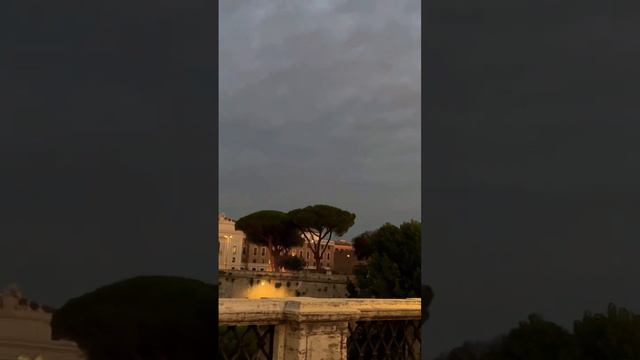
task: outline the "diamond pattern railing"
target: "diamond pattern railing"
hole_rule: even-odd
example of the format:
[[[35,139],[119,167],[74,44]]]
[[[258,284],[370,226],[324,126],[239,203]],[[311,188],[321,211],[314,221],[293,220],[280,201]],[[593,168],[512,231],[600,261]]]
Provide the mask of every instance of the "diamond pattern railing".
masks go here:
[[[219,352],[218,359],[229,360],[273,360],[273,345],[275,325],[248,325],[246,326],[219,326]]]
[[[392,321],[358,321],[349,324],[349,337],[347,341],[348,355],[348,360],[420,360],[420,350],[421,328],[419,320],[394,320]]]

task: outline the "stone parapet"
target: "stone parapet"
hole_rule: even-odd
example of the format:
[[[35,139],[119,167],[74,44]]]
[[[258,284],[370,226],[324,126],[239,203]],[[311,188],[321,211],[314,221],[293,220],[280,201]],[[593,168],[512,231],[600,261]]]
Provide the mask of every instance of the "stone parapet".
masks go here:
[[[348,324],[357,321],[368,321],[419,320],[421,316],[421,299],[341,299],[296,297],[294,298],[266,298],[257,300],[239,299],[219,299],[219,324],[240,326],[249,325],[275,325],[274,350],[275,348],[274,360],[345,360],[347,356],[347,339],[349,335]]]

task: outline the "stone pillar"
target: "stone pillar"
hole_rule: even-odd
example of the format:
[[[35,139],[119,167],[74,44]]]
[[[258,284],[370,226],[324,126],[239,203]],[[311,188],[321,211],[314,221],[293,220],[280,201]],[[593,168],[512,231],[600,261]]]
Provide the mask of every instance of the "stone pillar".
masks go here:
[[[275,360],[347,360],[347,353],[348,324],[350,320],[357,318],[359,311],[350,308],[346,302],[342,302],[335,299],[331,301],[315,298],[301,298],[294,300],[288,300],[284,307],[285,321],[276,329],[275,344]]]

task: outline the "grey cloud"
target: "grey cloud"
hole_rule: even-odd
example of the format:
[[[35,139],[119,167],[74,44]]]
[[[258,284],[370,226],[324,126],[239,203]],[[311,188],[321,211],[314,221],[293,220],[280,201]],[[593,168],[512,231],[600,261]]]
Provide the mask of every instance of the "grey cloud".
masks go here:
[[[376,227],[387,221],[399,222],[420,216],[420,44],[419,1],[313,1],[246,1],[232,5],[221,3],[220,28],[220,208],[233,217],[264,208],[286,209],[315,203],[329,203],[349,209],[359,215],[356,226],[347,236]]]

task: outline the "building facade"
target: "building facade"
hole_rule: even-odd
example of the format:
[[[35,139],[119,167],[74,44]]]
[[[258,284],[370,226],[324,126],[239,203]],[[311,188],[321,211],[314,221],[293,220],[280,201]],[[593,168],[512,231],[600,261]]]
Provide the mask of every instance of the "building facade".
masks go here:
[[[304,260],[306,264],[305,269],[310,270],[316,270],[316,265],[314,255],[310,245],[305,241],[304,245],[299,247],[295,247],[290,250],[289,254],[295,256],[299,256]],[[327,246],[324,252],[320,263],[321,269],[327,272],[332,272],[334,265],[334,261],[335,241],[331,240]],[[325,247],[325,241],[321,246]]]
[[[267,247],[258,245],[245,241],[243,245],[243,251],[245,251],[247,255],[246,258],[245,269],[253,271],[269,271],[271,261]]]
[[[219,214],[218,221],[218,268],[222,270],[242,270],[246,269],[246,259],[242,256],[246,257],[244,245],[245,243],[245,236],[243,232],[235,230],[235,220],[228,218],[223,214]]]
[[[52,341],[51,336],[51,330],[50,323],[53,310],[45,306],[42,306],[23,297],[19,289],[14,284],[0,293],[0,360],[78,360],[83,359],[82,353],[74,343],[65,341]]]
[[[344,241],[337,241],[335,245],[333,271],[333,273],[338,274],[347,275],[351,275],[355,266],[364,262],[357,259],[353,246],[350,242]]]

